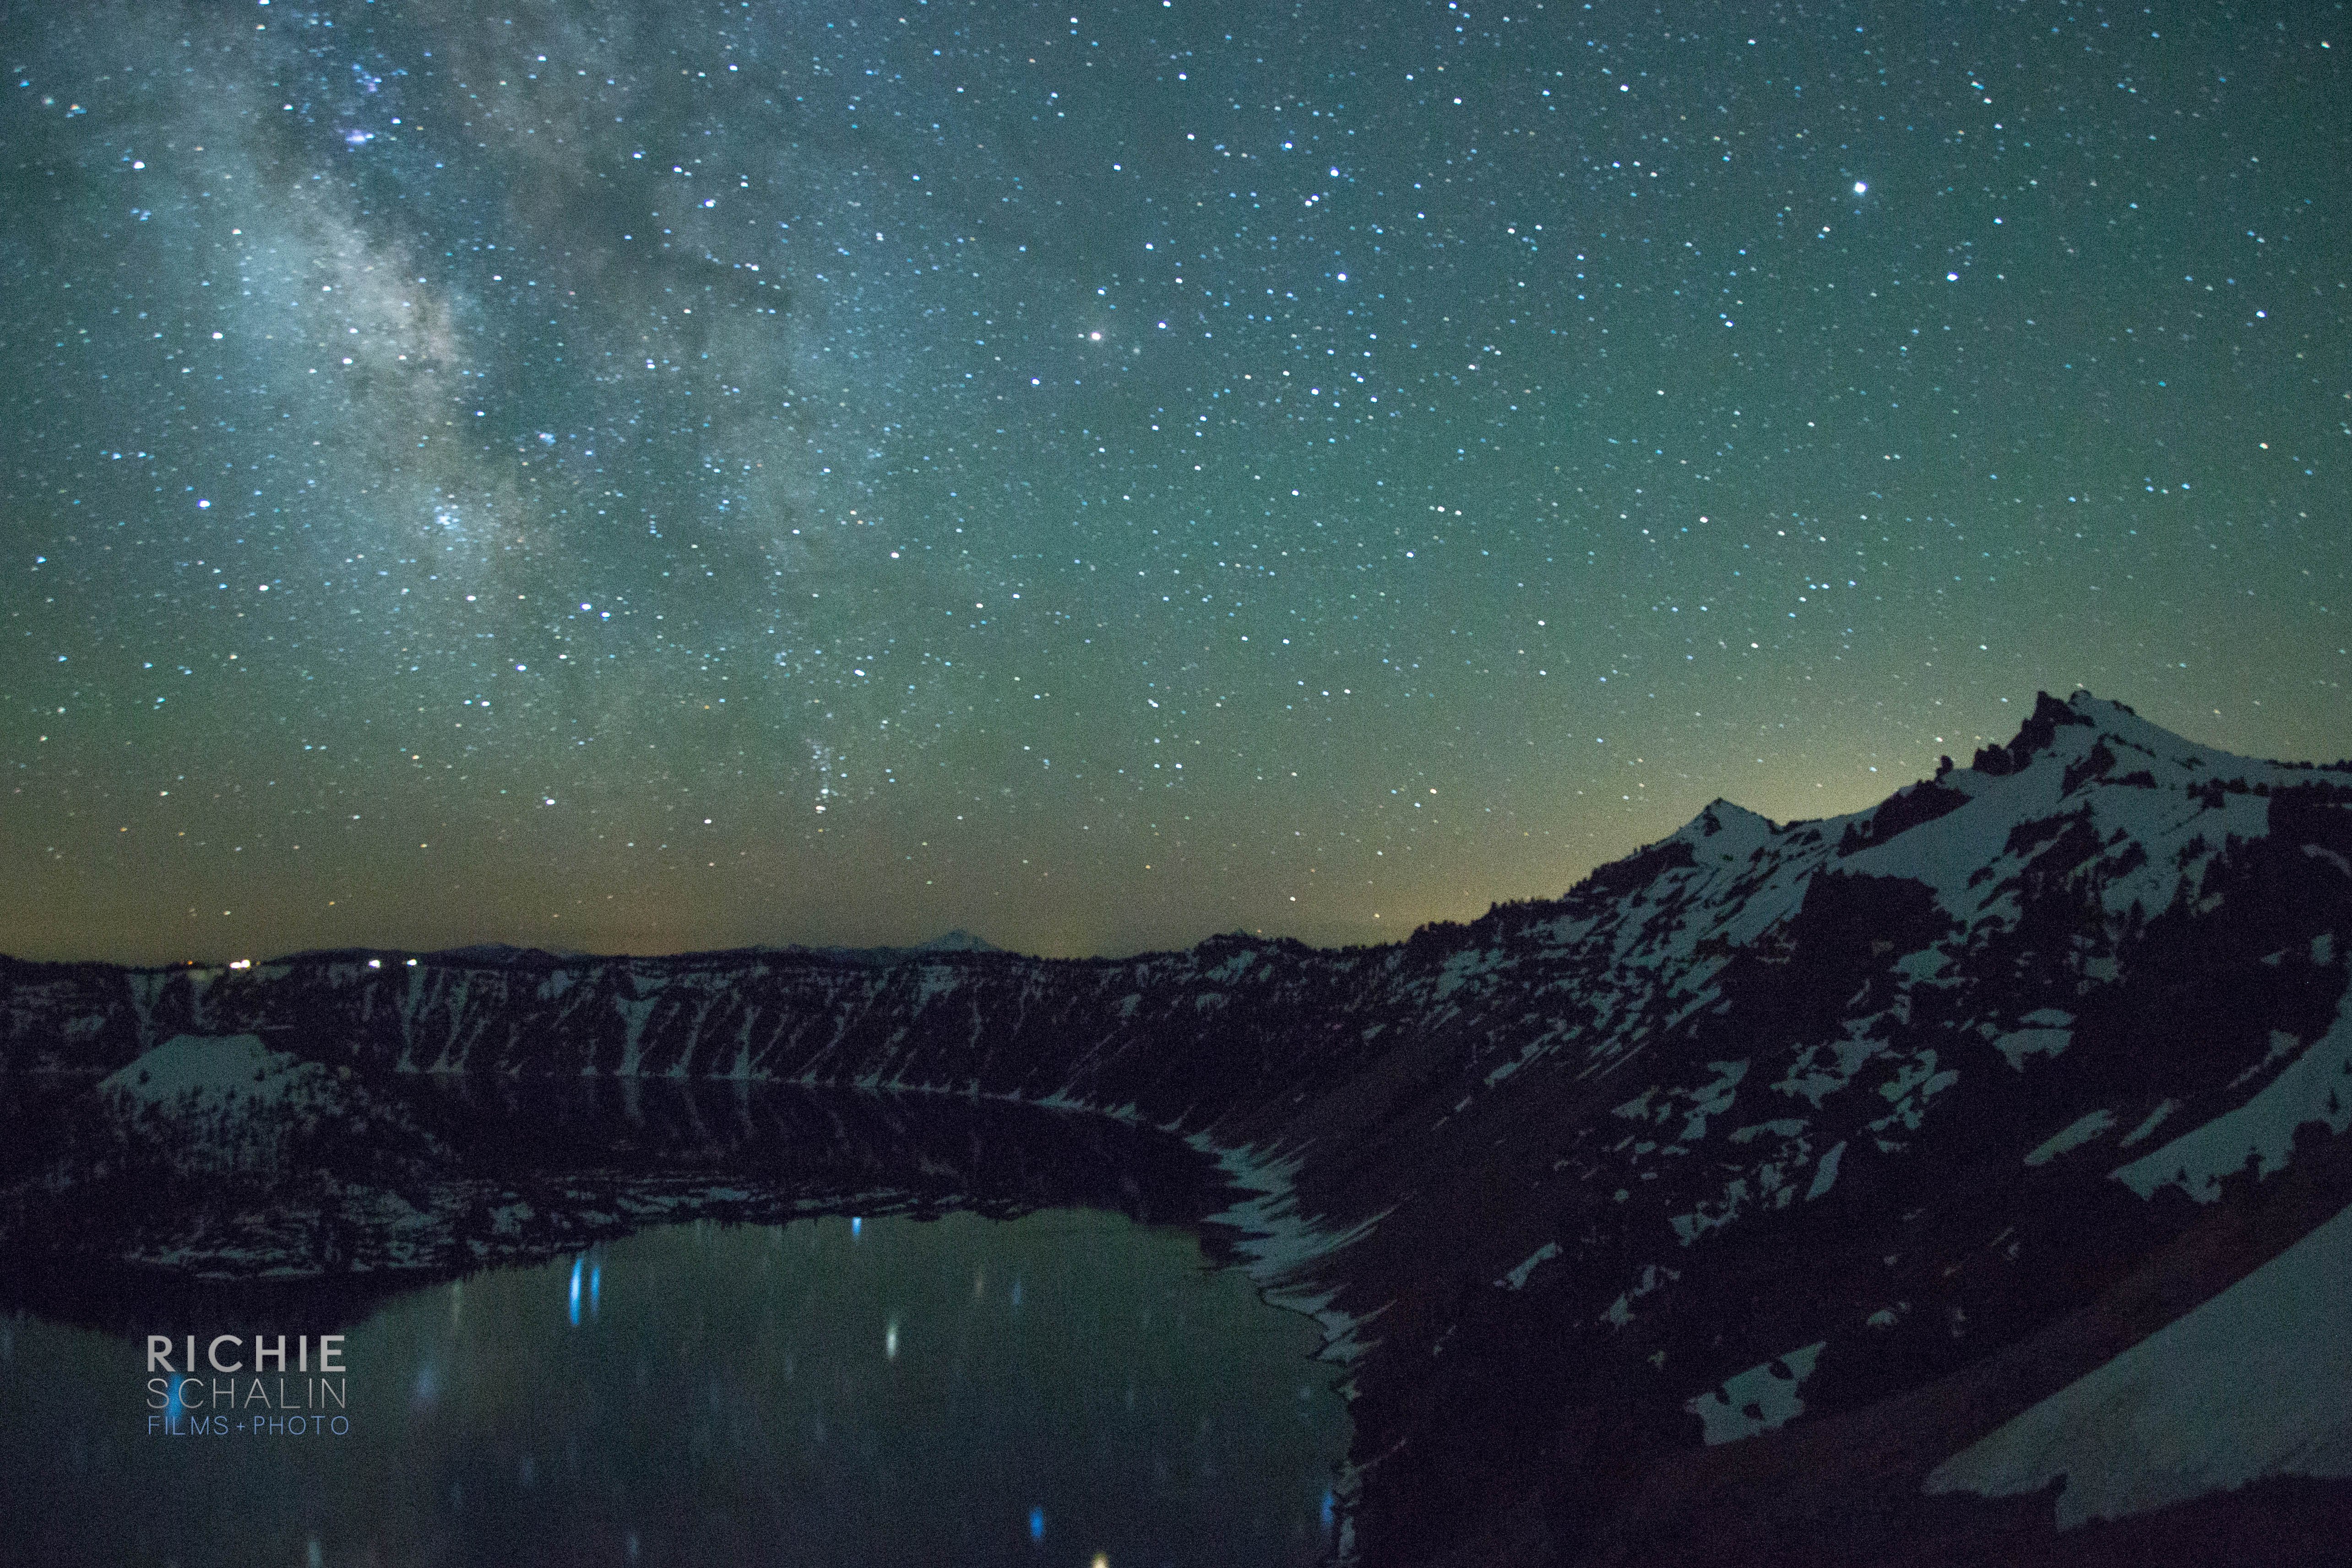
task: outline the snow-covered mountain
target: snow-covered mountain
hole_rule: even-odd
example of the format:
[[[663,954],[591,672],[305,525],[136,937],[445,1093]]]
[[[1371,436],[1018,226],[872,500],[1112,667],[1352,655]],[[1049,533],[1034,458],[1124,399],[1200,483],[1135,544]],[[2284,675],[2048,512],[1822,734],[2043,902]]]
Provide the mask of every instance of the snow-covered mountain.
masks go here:
[[[1020,1102],[1070,1113],[1021,1124],[1032,1143],[1081,1125],[1131,1129],[1122,1160],[1181,1136],[1241,1188],[1239,1248],[1272,1290],[1319,1315],[1351,1372],[1356,1442],[1350,1540],[1367,1563],[2157,1560],[2333,1560],[2352,1500],[2352,1391],[2339,1216],[2352,1197],[2352,1049],[2345,952],[2352,933],[2352,772],[2245,759],[2195,746],[2105,700],[2042,698],[2017,737],[1851,818],[1777,825],[1725,802],[1556,900],[1513,904],[1386,947],[1325,951],[1237,936],[1125,961],[1045,961],[984,950],[857,956],[764,951],[666,959],[327,953],[228,970],[10,965],[0,970],[0,1042],[16,1084],[95,1080],[181,1036],[243,1035],[353,1078],[386,1153],[335,1172],[335,1264],[438,1269],[558,1242],[580,1215],[496,1222],[478,1115],[449,1111],[448,1083],[717,1079],[939,1109]],[[17,1161],[0,1225],[26,1256],[64,1243],[195,1271],[319,1267],[298,1231],[258,1248],[223,1219],[205,1248],[79,1222],[70,1138],[35,1170]],[[730,1201],[663,1169],[664,1199],[608,1157],[595,1224]],[[938,1140],[889,1132],[890,1159],[921,1165]]]

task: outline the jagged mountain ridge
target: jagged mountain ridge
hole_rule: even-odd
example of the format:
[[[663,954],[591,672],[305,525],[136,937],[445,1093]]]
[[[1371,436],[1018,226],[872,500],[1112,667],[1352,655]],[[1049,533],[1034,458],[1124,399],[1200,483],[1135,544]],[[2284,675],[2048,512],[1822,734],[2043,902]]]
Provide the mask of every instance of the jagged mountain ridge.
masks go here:
[[[700,956],[707,957],[746,957],[756,955],[788,954],[885,966],[938,953],[1004,951],[982,937],[959,927],[913,946],[856,947],[755,945]],[[593,960],[597,956],[568,949],[553,950],[491,942],[433,950],[418,956],[446,966],[549,967]],[[311,949],[287,956],[285,961],[356,960],[363,964],[369,958],[405,958],[409,955],[391,949]],[[218,967],[216,964],[194,963],[177,967]]]
[[[1238,936],[1116,963],[955,954],[880,968],[803,954],[578,960],[520,967],[290,959],[233,973],[11,966],[0,1040],[16,1068],[107,1072],[172,1033],[261,1032],[390,1079],[405,1072],[710,1076],[1008,1097],[1110,1112],[1278,1163],[1298,1210],[1353,1241],[1294,1270],[1356,1362],[1357,1541],[1371,1561],[1444,1561],[1715,1552],[1799,1508],[1852,1511],[1848,1556],[1995,1527],[2048,1528],[2047,1512],[1923,1495],[1933,1466],[2291,1245],[2347,1200],[2344,918],[2352,906],[2352,785],[2338,771],[2252,761],[2189,745],[2110,702],[2042,698],[2017,738],[1853,817],[1778,826],[1725,803],[1556,900],[1508,905],[1391,947],[1326,952]],[[1691,1528],[1692,1498],[1725,1494],[1725,1456],[1778,1477],[1740,1513]],[[1767,1459],[1884,1419],[1914,1410],[1872,1460]],[[2132,1316],[2109,1299],[2154,1279],[2172,1304]],[[2221,1214],[2245,1234],[2212,1242]]]

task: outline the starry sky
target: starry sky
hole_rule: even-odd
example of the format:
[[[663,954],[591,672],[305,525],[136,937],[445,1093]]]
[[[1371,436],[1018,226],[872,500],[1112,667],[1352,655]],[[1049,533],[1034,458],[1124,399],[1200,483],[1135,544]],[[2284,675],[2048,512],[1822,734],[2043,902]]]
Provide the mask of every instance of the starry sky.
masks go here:
[[[496,940],[587,952],[919,941],[957,925],[1027,952],[1125,953],[1234,929],[1367,942],[1566,886],[1723,796],[1781,820],[1852,810],[2014,728],[2036,690],[2089,686],[2198,739],[2266,757],[2352,756],[2352,28],[2342,5],[1214,4],[1200,0],[465,5],[223,3],[14,7],[0,26],[0,952],[142,961]]]

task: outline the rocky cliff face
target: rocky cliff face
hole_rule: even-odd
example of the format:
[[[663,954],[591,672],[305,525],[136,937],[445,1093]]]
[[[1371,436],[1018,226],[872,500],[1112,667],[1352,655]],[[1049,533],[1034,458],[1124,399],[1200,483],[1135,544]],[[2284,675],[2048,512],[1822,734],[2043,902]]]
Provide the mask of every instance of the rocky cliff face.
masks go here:
[[[1239,936],[1116,963],[950,950],[888,958],[761,952],[655,960],[331,953],[219,971],[10,965],[0,976],[0,1045],[16,1084],[97,1079],[175,1037],[249,1034],[358,1083],[387,1162],[343,1172],[339,1194],[461,1178],[469,1133],[401,1084],[499,1079],[719,1080],[867,1092],[908,1103],[1017,1101],[1191,1138],[1248,1186],[1260,1276],[1322,1313],[1339,1354],[1354,1357],[1355,1545],[1368,1562],[2023,1559],[2039,1551],[2227,1561],[2237,1531],[2280,1541],[2347,1506],[2352,1426],[2321,1409],[2295,1442],[2268,1445],[2210,1412],[2221,1321],[2326,1337],[2334,1320],[2290,1311],[2352,1195],[2352,1046],[2345,951],[2352,934],[2352,773],[2253,761],[2200,747],[2084,694],[2041,701],[2015,740],[1852,818],[1779,826],[1726,803],[1556,900],[1508,905],[1387,947],[1331,952]],[[2095,1429],[2152,1376],[2184,1412],[2158,1480],[2130,1445],[2084,1451],[2054,1506],[2018,1430]],[[38,1172],[19,1161],[5,1214],[12,1246],[37,1248],[77,1210],[72,1159],[58,1151]],[[363,1204],[339,1256],[457,1268],[464,1247],[371,1252]],[[227,1222],[173,1266],[236,1273],[244,1252]],[[2336,1412],[2352,1408],[2352,1373],[2304,1357]],[[2144,1375],[2112,1369],[2140,1341]],[[312,1268],[297,1236],[274,1255]]]

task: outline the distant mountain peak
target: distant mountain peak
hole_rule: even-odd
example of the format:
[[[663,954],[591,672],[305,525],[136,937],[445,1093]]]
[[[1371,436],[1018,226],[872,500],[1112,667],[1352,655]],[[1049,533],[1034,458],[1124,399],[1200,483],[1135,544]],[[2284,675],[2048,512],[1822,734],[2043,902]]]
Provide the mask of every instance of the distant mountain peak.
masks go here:
[[[996,953],[1006,951],[983,938],[962,928],[959,927],[914,946],[913,951],[926,953],[968,952],[979,953]]]
[[[535,947],[527,947],[501,942],[487,942],[433,951],[424,956],[436,961],[501,966],[524,966],[552,965],[582,955],[556,953]]]

